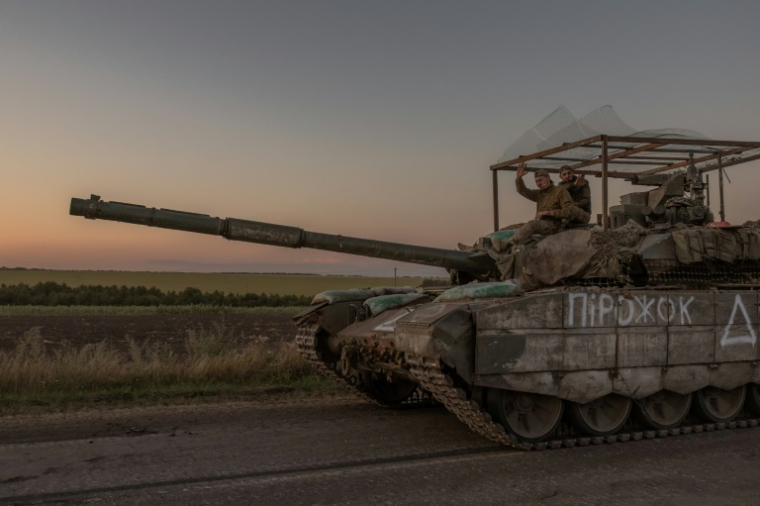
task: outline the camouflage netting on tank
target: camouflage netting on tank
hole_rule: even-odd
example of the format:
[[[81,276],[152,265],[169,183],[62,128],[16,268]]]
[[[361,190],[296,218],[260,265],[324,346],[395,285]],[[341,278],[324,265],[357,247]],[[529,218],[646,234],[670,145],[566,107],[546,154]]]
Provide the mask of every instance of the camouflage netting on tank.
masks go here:
[[[480,241],[474,249],[487,252],[496,262],[502,280],[515,279],[526,290],[555,285],[565,281],[571,281],[576,284],[584,282],[622,284],[631,283],[629,273],[631,260],[636,255],[633,249],[646,233],[645,229],[632,222],[616,230],[604,231],[597,227],[593,229],[571,229],[548,237],[535,236],[529,241],[512,247],[504,241],[500,241],[498,235],[492,233],[490,241]]]
[[[626,284],[631,282],[629,275],[631,261],[635,255],[632,249],[646,233],[645,229],[631,221],[627,226],[605,232],[599,227],[569,230],[550,236],[535,235],[526,242],[512,246],[509,241],[522,224],[511,225],[480,238],[473,246],[459,244],[460,251],[485,252],[494,260],[499,272],[498,278],[502,280],[514,280],[527,290],[554,285],[568,280],[574,284]]]
[[[600,228],[568,230],[547,237],[535,236],[525,243],[511,247],[498,241],[481,241],[475,248],[488,253],[496,262],[502,280],[515,279],[525,291],[560,284],[600,284],[619,285],[648,283],[655,284],[678,282],[688,284],[703,284],[724,282],[739,283],[756,283],[760,281],[760,230],[757,226],[726,229],[680,225],[667,230],[647,230],[632,222],[618,229],[605,231]],[[643,240],[648,235],[665,235],[664,247],[672,253],[659,257],[647,256]],[[633,271],[637,268],[638,279],[633,279]]]
[[[760,229],[741,228],[733,230],[693,227],[679,230],[672,233],[675,246],[675,250],[678,261],[683,264],[691,264],[714,260],[730,263],[748,260],[760,261]]]
[[[679,226],[672,231],[676,259],[672,260],[654,260],[645,262],[650,281],[659,283],[674,282],[686,282],[692,284],[726,283],[753,284],[760,282],[760,229],[756,227],[757,222],[748,222],[745,226],[738,228],[710,228]]]

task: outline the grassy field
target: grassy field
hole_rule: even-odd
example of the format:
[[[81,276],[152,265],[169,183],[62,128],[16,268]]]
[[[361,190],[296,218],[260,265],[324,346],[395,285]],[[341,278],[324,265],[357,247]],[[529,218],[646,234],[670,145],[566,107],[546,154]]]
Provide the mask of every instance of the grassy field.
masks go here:
[[[0,416],[39,410],[76,409],[80,407],[147,404],[177,402],[214,401],[272,395],[280,399],[284,395],[336,395],[338,391],[334,383],[318,376],[289,343],[269,344],[245,341],[235,337],[230,326],[190,332],[181,353],[159,340],[141,342],[130,340],[128,350],[105,341],[97,343],[49,342],[42,338],[41,327],[35,326],[17,341],[15,349],[0,352]],[[325,290],[375,286],[394,286],[394,278],[334,276],[131,272],[115,271],[73,271],[0,269],[0,284],[11,285],[47,282],[65,283],[70,286],[91,285],[144,286],[157,288],[163,291],[180,291],[190,287],[208,292],[313,295]],[[194,305],[146,307],[126,306],[0,306],[0,317],[39,316],[99,317],[116,316],[222,314],[274,315],[288,319],[303,309],[298,307],[224,308]],[[399,278],[396,284],[402,286],[421,284],[423,278]]]
[[[131,339],[126,353],[106,342],[76,346],[66,343],[51,349],[38,330],[33,328],[22,337],[14,350],[0,353],[0,416],[38,409],[75,409],[80,406],[91,406],[95,402],[102,406],[118,403],[123,405],[180,402],[199,397],[218,400],[231,397],[248,399],[258,395],[293,393],[300,395],[333,395],[337,392],[334,382],[322,379],[300,355],[292,344],[284,343],[273,347],[262,342],[245,342],[221,325],[209,331],[191,332],[185,342],[187,353],[180,355],[161,342],[139,344]]]
[[[51,282],[64,283],[73,287],[84,285],[105,285],[154,287],[164,291],[181,291],[188,287],[196,288],[204,292],[218,291],[235,294],[256,293],[287,295],[291,294],[312,296],[325,290],[359,288],[377,286],[394,286],[394,279],[381,277],[253,274],[237,273],[194,273],[160,272],[92,271],[67,271],[26,269],[22,270],[10,269],[0,269],[0,284],[15,285],[23,283],[33,285],[42,282]],[[403,277],[396,281],[397,286],[418,286],[424,278],[412,277]]]

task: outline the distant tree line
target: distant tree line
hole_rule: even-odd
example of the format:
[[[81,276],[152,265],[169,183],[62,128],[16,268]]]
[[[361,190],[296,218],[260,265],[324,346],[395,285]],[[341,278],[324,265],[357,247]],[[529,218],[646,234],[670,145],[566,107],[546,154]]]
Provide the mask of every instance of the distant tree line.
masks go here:
[[[433,287],[446,286],[451,284],[451,280],[448,278],[436,277],[431,278],[424,278],[422,281],[420,286],[425,287]]]
[[[252,293],[242,294],[227,294],[218,291],[210,292],[203,292],[196,288],[187,288],[178,292],[172,291],[164,292],[156,288],[118,286],[86,285],[75,287],[53,282],[43,282],[31,286],[26,284],[10,285],[0,284],[0,305],[81,306],[159,306],[204,305],[234,307],[258,307],[305,306],[310,304],[312,297],[295,295],[259,294]]]

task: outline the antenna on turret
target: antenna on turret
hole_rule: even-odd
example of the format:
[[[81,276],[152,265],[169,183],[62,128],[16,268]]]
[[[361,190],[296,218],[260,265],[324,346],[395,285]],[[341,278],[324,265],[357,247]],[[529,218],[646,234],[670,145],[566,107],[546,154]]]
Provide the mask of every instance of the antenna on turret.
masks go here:
[[[692,198],[700,205],[704,206],[705,202],[705,192],[706,184],[703,183],[701,173],[697,168],[694,162],[694,152],[689,153],[689,163],[687,169],[686,180],[687,188]]]
[[[723,179],[724,173],[722,161],[722,156],[719,156],[717,160],[718,167],[719,187],[719,200],[720,208],[719,213],[721,223],[725,222],[724,197],[724,188]]]

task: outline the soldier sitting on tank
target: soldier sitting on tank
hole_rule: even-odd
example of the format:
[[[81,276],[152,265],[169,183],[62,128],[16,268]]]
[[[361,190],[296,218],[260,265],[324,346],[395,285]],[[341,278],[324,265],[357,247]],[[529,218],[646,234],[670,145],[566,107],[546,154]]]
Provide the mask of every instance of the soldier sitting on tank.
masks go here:
[[[588,224],[591,216],[591,193],[589,184],[585,179],[583,174],[576,176],[573,169],[569,165],[565,165],[560,168],[560,176],[561,180],[557,186],[566,189],[570,195],[574,203],[582,212],[576,213],[575,219],[570,222],[571,225],[578,224]]]
[[[568,191],[564,188],[555,186],[546,170],[540,169],[535,172],[535,181],[538,189],[528,189],[522,179],[526,171],[525,163],[521,163],[518,167],[516,175],[516,188],[518,193],[537,204],[537,212],[534,219],[521,226],[518,230],[506,243],[512,245],[525,241],[534,234],[545,235],[555,234],[561,230],[563,220],[574,222],[578,221],[586,214],[588,222],[588,214],[575,205]]]

